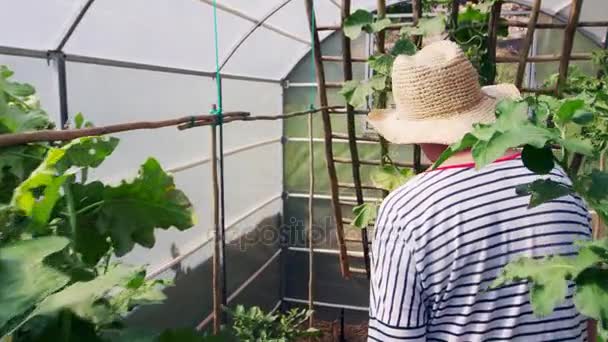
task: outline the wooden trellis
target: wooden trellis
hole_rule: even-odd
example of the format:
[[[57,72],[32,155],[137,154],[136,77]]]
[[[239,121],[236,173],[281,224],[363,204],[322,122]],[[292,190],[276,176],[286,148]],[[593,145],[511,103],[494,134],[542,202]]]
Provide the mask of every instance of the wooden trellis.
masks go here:
[[[488,33],[489,59],[495,63],[517,63],[515,84],[523,93],[546,93],[560,96],[567,78],[570,61],[577,60],[591,60],[591,53],[572,53],[574,37],[578,27],[608,27],[608,21],[579,22],[583,0],[572,0],[569,16],[566,23],[538,23],[542,0],[535,0],[529,14],[528,21],[502,19],[501,12],[504,1],[497,1],[491,6]],[[383,157],[387,152],[387,143],[381,138],[360,137],[355,135],[355,110],[346,103],[347,132],[338,133],[333,131],[329,117],[331,110],[322,111],[326,161],[330,184],[331,199],[336,228],[341,272],[344,277],[349,278],[352,273],[363,273],[369,275],[369,243],[366,229],[362,230],[360,240],[345,239],[344,226],[352,221],[344,217],[341,205],[360,205],[366,200],[362,190],[378,189],[373,186],[362,183],[360,172],[361,165],[383,165]],[[317,87],[321,106],[328,107],[327,89],[341,87],[343,82],[326,82],[322,62],[343,62],[344,82],[352,80],[352,62],[366,62],[365,58],[351,56],[350,39],[342,33],[342,56],[322,56],[318,31],[340,31],[345,19],[350,15],[351,0],[341,0],[341,26],[316,25],[313,19],[313,0],[306,0],[307,14],[311,25],[314,48],[314,62],[316,67]],[[557,83],[549,88],[536,88],[524,87],[523,82],[526,68],[529,63],[545,63],[548,62],[559,62],[559,75]],[[526,34],[518,56],[514,57],[497,57],[496,52],[498,26],[502,23],[510,27],[526,28]],[[530,50],[536,29],[564,29],[564,38],[560,55],[542,55],[530,56]],[[381,145],[381,160],[360,160],[357,143],[363,141],[375,141]],[[350,267],[346,242],[357,242],[362,244],[365,269],[357,269]],[[423,14],[421,0],[412,0],[412,22],[391,24],[386,30],[398,30],[407,25],[416,24]],[[337,178],[335,163],[348,164],[352,166],[353,183],[341,183]],[[334,157],[332,144],[335,139],[347,140],[349,145],[350,159]],[[393,163],[398,166],[413,168],[417,171],[421,171],[421,154],[418,146],[414,146],[413,163]],[[449,12],[448,26],[456,27],[461,1],[452,0]],[[340,188],[354,188],[355,202],[340,200]],[[375,52],[382,54],[385,50],[385,33],[381,32],[376,37]],[[383,18],[386,12],[386,0],[377,0],[377,18]],[[386,105],[386,99],[379,99],[381,107]],[[416,37],[416,43],[420,45],[422,37]]]

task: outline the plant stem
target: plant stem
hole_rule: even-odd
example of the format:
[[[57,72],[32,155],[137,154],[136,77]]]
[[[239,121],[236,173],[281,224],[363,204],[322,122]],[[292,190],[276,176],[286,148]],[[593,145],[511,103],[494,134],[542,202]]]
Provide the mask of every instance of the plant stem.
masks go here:
[[[69,342],[71,339],[71,314],[69,311],[65,310],[66,311],[61,312],[60,316],[62,336],[62,340],[65,342]]]
[[[112,252],[111,248],[106,254],[105,256],[104,263],[104,274],[106,274],[109,268],[110,261],[112,253]]]
[[[68,218],[72,235],[71,239],[72,247],[77,237],[77,215],[75,209],[74,201],[72,192],[70,187],[71,183],[68,182],[63,185],[63,189],[67,205],[68,213]]]
[[[81,182],[82,184],[86,183],[88,176],[88,167],[85,167],[81,169]]]

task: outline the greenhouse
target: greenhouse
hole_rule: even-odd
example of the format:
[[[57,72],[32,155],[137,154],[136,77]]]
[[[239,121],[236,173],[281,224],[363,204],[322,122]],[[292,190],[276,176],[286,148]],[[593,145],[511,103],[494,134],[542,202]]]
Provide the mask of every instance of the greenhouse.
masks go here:
[[[608,242],[601,223],[608,219],[608,174],[605,157],[608,146],[608,4],[604,0],[87,0],[0,1],[0,187],[0,342],[47,341],[608,341]]]

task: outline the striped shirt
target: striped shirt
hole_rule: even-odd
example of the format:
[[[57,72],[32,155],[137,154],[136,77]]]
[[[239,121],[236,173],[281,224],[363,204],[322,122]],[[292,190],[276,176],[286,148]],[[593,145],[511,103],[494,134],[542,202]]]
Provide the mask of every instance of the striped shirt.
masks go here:
[[[528,207],[529,196],[517,196],[515,186],[543,177],[571,185],[570,181],[560,168],[544,176],[535,175],[525,168],[519,156],[505,157],[478,171],[471,165],[460,165],[423,173],[390,194],[384,201],[379,210],[372,250],[370,304],[368,341],[586,341],[586,319],[577,313],[572,301],[573,285],[569,286],[566,302],[558,306],[552,314],[541,318],[534,316],[530,302],[527,282],[512,283],[496,289],[488,289],[490,285],[507,263],[522,256],[538,257],[552,255],[573,256],[577,251],[573,241],[589,239],[591,235],[590,216],[581,199],[574,196],[566,196],[530,209]]]

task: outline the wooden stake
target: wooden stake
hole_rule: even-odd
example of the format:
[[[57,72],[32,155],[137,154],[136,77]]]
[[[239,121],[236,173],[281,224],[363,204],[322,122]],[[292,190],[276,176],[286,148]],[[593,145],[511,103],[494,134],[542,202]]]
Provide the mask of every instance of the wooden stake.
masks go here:
[[[212,275],[213,279],[212,283],[213,301],[213,328],[214,334],[219,334],[221,329],[222,304],[221,277],[220,252],[221,237],[219,217],[219,187],[218,180],[217,157],[217,150],[216,125],[211,125],[211,162],[212,184],[212,197],[214,228],[214,243],[213,266]]]
[[[524,40],[523,45],[520,51],[518,68],[516,74],[515,84],[518,89],[522,88],[524,75],[527,63],[527,59],[529,54],[530,47],[534,38],[535,29],[540,11],[541,4],[541,0],[535,0],[532,9],[528,23],[527,28],[526,35]]]
[[[559,71],[558,82],[556,86],[556,96],[561,97],[567,78],[570,58],[574,39],[582,5],[583,0],[572,0],[570,14],[568,22],[564,32],[564,40],[562,52],[561,54],[562,58],[560,62]]]
[[[361,182],[359,156],[356,138],[355,119],[354,108],[350,104],[346,103],[348,140],[350,153],[352,162],[352,174],[356,200],[359,206],[364,203]],[[343,72],[344,81],[352,80],[353,76],[351,58],[351,41],[342,31]],[[370,269],[369,262],[369,251],[367,229],[362,229],[361,232],[362,245],[364,257],[364,263],[368,278]],[[351,8],[351,0],[342,0],[341,13],[342,24],[350,14]]]
[[[458,25],[458,21],[459,9],[460,1],[458,0],[452,0],[452,2],[450,10],[450,21],[449,19],[448,27],[452,29],[456,29]]]
[[[495,66],[496,62],[496,53],[498,36],[498,27],[500,20],[502,5],[502,1],[496,1],[492,6],[490,13],[488,32],[488,54],[489,62],[494,68],[494,72],[490,76],[488,80],[488,84],[495,84],[496,72]]]
[[[333,160],[332,132],[329,111],[325,109],[321,111],[324,130],[324,136],[325,156],[330,184],[330,190],[336,228],[337,239],[339,251],[340,266],[343,277],[350,278],[346,246],[344,240],[344,233],[342,221],[342,213],[338,195],[338,184],[335,166]],[[312,0],[306,0],[306,10],[308,21],[312,31],[315,69],[318,86],[317,88],[319,96],[319,100],[322,107],[328,107],[328,102],[327,93],[325,84],[326,84],[321,52],[321,45],[316,27],[313,23],[314,10]]]
[[[112,125],[78,129],[62,130],[44,130],[12,134],[0,134],[0,147],[19,145],[36,142],[66,141],[89,136],[97,136],[128,131],[151,129],[155,129],[172,126],[177,126],[178,130],[183,130],[195,127],[204,126],[208,126],[216,123],[218,118],[214,115],[201,115],[197,116],[185,117],[167,120],[124,123]],[[330,110],[334,110],[343,109],[343,106],[328,106],[320,108],[298,112],[289,113],[281,115],[263,115],[251,117],[249,112],[230,112],[222,114],[224,118],[223,122],[226,123],[237,121],[259,121],[287,119],[321,111],[325,109]]]
[[[315,284],[314,269],[314,233],[313,229],[314,215],[314,202],[315,182],[314,171],[315,173],[314,164],[314,153],[313,130],[313,114],[311,113],[308,117],[309,150],[309,188],[308,211],[308,233],[309,255],[309,273],[308,296],[308,306],[310,311],[314,310],[314,288]],[[314,314],[311,314],[309,321],[309,327],[314,328]]]
[[[380,136],[380,159],[381,165],[384,165],[386,158],[388,154],[388,141],[384,137]],[[385,33],[386,32],[382,31],[377,34],[376,45],[376,53],[383,54],[386,52],[385,45]],[[379,109],[383,109],[387,108],[388,102],[388,97],[386,92],[381,92],[377,98],[377,102],[373,104],[375,108]],[[377,9],[378,19],[383,19],[386,15],[386,0],[377,0]],[[383,197],[388,195],[388,191],[383,191]]]

